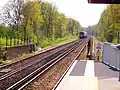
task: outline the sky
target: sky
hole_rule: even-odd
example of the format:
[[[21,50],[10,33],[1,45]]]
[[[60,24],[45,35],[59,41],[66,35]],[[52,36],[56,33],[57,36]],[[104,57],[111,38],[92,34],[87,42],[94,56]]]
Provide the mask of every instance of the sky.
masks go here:
[[[88,4],[87,0],[43,0],[46,1],[53,3],[55,6],[56,4],[56,6],[61,13],[63,13],[68,17],[74,18],[75,19],[79,21],[83,28],[84,27],[88,27],[86,26],[97,24],[99,20],[100,16],[102,12],[106,7],[108,5],[104,4]],[[3,0],[1,1],[0,2],[0,9],[3,5],[4,7],[4,4],[9,0]]]

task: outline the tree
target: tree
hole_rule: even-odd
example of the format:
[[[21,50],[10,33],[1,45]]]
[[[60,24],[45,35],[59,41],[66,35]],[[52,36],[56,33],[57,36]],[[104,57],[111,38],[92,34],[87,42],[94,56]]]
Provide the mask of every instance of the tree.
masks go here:
[[[79,22],[76,20],[72,18],[68,18],[62,13],[61,13],[58,11],[56,6],[51,3],[45,2],[38,0],[28,1],[30,0],[10,0],[4,7],[4,8],[0,16],[1,16],[0,20],[11,29],[12,32],[14,33],[13,36],[16,35],[17,37],[19,33],[20,36],[24,36],[24,42],[27,37],[28,37],[35,41],[33,42],[38,44],[36,45],[40,45],[40,42],[47,40],[51,42],[53,40],[57,38],[61,38],[67,35],[72,35],[74,36],[79,34],[79,32],[82,28]]]
[[[3,8],[3,11],[1,15],[1,19],[3,22],[4,23],[10,26],[18,32],[19,30],[19,28],[21,20],[21,13],[22,15],[21,10],[24,4],[24,0],[11,0],[6,4],[5,5]]]
[[[106,10],[103,11],[101,15],[100,19],[97,25],[97,29],[101,32],[101,36],[107,39],[109,36],[110,35],[112,37],[114,37],[114,42],[116,38],[117,40],[117,32],[120,31],[120,5],[114,4],[110,5],[108,5],[106,9]]]

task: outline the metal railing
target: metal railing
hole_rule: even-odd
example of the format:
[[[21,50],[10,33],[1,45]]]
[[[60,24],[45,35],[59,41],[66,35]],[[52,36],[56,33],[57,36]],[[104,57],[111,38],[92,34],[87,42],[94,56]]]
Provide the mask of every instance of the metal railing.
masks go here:
[[[115,69],[120,70],[120,50],[119,50],[112,44],[108,43],[104,43],[103,48],[103,62],[114,68],[117,68]]]

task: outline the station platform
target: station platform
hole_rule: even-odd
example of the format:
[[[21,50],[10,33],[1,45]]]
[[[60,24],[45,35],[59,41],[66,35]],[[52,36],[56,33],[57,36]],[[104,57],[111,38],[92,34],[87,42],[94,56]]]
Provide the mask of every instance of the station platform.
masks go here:
[[[118,71],[113,69],[114,68],[111,68],[105,64],[104,63],[96,62],[92,61],[94,60],[75,60],[75,61],[72,65],[71,67],[66,74],[59,84],[55,90],[120,90],[120,82],[118,80]]]

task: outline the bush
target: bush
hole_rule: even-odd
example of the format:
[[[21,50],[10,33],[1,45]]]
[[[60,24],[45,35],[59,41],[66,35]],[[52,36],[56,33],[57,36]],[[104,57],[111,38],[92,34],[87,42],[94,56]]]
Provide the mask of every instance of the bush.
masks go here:
[[[41,48],[46,47],[52,45],[63,43],[65,43],[71,41],[76,38],[77,38],[77,36],[69,35],[68,36],[60,38],[57,38],[52,40],[47,38],[43,40],[40,44],[40,46]]]

